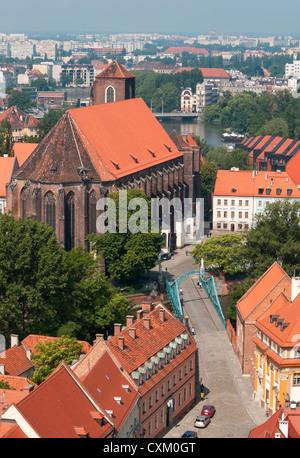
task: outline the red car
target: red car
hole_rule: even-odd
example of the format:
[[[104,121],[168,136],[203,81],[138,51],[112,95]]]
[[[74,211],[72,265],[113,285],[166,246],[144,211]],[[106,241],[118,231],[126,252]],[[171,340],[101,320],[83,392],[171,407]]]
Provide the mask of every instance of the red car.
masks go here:
[[[215,407],[212,405],[206,405],[202,407],[201,415],[211,418],[215,413]]]

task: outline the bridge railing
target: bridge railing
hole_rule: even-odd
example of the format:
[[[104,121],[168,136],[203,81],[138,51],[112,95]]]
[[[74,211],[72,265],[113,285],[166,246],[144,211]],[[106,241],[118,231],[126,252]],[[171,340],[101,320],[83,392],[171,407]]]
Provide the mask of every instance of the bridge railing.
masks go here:
[[[199,281],[202,285],[206,293],[211,301],[221,320],[224,326],[226,327],[226,320],[223,314],[219,300],[215,284],[214,277],[206,272],[201,272],[198,270],[195,270],[185,273],[178,277],[175,281],[171,283],[166,280],[166,291],[170,301],[172,305],[173,311],[176,317],[184,320],[182,306],[179,292],[179,288],[181,284],[185,279],[191,275],[197,275]]]

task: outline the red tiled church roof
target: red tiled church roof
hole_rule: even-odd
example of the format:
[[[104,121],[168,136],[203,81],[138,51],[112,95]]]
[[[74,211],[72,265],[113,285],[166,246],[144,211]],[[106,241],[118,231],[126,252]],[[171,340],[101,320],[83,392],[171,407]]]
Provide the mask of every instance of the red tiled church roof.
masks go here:
[[[106,67],[103,71],[96,76],[96,78],[135,78],[135,75],[131,73],[121,64],[117,61],[113,61],[112,63],[107,66]]]
[[[16,178],[23,178],[41,182],[51,182],[80,181],[78,174],[78,168],[83,167],[88,169],[93,181],[111,181],[136,172],[182,156],[166,132],[141,98],[136,98],[112,103],[102,104],[70,110],[65,113],[56,125],[40,143],[16,174]]]

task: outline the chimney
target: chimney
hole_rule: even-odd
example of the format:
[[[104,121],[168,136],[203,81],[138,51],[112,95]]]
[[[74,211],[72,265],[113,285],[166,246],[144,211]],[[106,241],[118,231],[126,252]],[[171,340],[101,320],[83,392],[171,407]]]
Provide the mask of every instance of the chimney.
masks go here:
[[[185,325],[187,329],[189,326],[189,318],[187,316],[183,319],[185,320]]]
[[[124,350],[125,346],[125,341],[123,340],[125,340],[123,336],[119,336],[118,341],[118,347],[122,350]]]
[[[288,438],[288,421],[281,419],[277,420],[279,421],[279,428],[281,432],[284,436],[286,438]]]
[[[31,360],[31,350],[30,349],[26,349],[26,355],[27,359]]]
[[[5,364],[0,364],[0,373],[1,375],[5,375]]]
[[[150,330],[150,318],[145,317],[143,320],[144,325],[146,329]]]
[[[12,334],[11,337],[11,347],[15,346],[19,346],[19,336],[15,334]]]
[[[300,291],[300,277],[292,277],[291,292],[291,302],[295,301],[294,300],[298,295]]]
[[[148,313],[152,311],[154,307],[152,302],[148,301],[150,302],[146,302],[142,303],[142,311],[146,313]]]
[[[114,324],[114,335],[116,335],[121,331],[122,327],[122,325],[120,324]]]
[[[134,318],[133,316],[129,316],[129,314],[126,318],[126,327],[127,327],[131,326],[134,322]]]
[[[136,339],[136,329],[134,328],[129,328],[129,336],[133,338],[134,339]]]
[[[99,334],[97,333],[95,337],[96,337],[94,341],[93,340],[93,345],[94,345],[100,340],[104,338],[104,334]]]
[[[143,316],[143,311],[142,310],[138,310],[137,313],[137,320],[141,319]]]
[[[160,321],[164,322],[165,320],[165,310],[163,309],[159,309],[159,317]]]

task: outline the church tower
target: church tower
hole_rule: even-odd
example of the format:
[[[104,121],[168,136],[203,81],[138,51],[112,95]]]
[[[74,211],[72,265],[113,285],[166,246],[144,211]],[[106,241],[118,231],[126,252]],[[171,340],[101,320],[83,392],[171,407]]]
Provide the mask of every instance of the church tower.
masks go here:
[[[122,65],[118,61],[114,61],[103,71],[97,75],[91,89],[91,105],[96,105],[125,100],[135,98],[135,76],[131,73]]]

